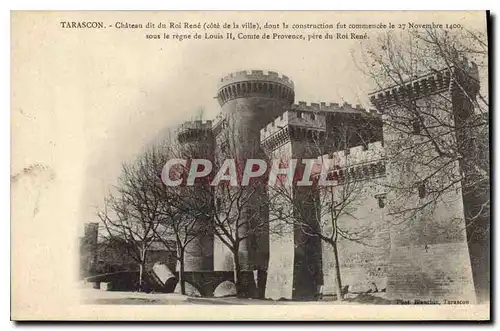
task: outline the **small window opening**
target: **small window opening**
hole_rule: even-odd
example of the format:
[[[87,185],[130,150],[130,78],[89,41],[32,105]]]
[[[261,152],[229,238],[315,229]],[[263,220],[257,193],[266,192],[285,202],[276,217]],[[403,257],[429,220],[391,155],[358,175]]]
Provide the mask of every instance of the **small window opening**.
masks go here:
[[[427,193],[426,190],[426,186],[424,182],[423,182],[419,185],[418,190],[419,197],[421,198],[421,199],[426,197]]]

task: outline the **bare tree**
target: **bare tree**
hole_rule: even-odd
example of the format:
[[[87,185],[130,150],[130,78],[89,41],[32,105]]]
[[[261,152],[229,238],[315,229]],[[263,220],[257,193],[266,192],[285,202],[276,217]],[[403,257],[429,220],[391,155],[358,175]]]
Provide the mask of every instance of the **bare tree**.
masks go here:
[[[228,248],[232,255],[234,280],[238,297],[250,295],[242,277],[242,268],[256,267],[250,262],[251,257],[243,253],[256,248],[252,248],[261,237],[267,235],[268,226],[266,190],[265,182],[262,178],[251,181],[246,185],[241,183],[247,160],[260,156],[264,158],[264,154],[258,145],[248,149],[248,143],[236,131],[234,125],[235,121],[227,115],[220,124],[220,129],[216,130],[217,149],[215,154],[214,167],[217,172],[226,164],[234,162],[234,171],[228,170],[228,174],[232,179],[225,179],[213,186],[215,201],[210,218],[214,235]],[[242,148],[244,142],[247,147]]]
[[[106,239],[115,244],[118,243],[133,260],[137,262],[139,269],[138,291],[143,291],[143,282],[148,250],[155,240],[156,236],[155,232],[159,224],[158,220],[159,214],[158,201],[152,200],[147,183],[144,179],[147,174],[147,169],[140,165],[123,163],[122,173],[119,179],[115,194],[110,194],[105,201],[104,208],[97,212],[97,216],[103,224],[106,231]]]
[[[456,192],[461,191],[464,208],[465,229],[456,229],[456,217],[450,217],[448,227],[443,228],[443,235],[449,235],[450,231],[466,231],[471,253],[476,291],[483,292],[489,285],[489,229],[490,202],[489,193],[489,108],[487,84],[479,84],[487,79],[488,61],[488,45],[486,31],[478,31],[465,28],[456,30],[434,29],[418,29],[397,33],[393,31],[383,34],[374,42],[365,44],[356,58],[361,70],[371,78],[377,89],[384,91],[400,91],[386,103],[373,94],[372,101],[383,114],[387,151],[393,165],[402,171],[388,187],[395,194],[395,201],[391,205],[391,212],[400,223],[411,222],[417,217],[431,214],[436,207]],[[417,91],[413,85],[416,79],[426,79]],[[414,199],[416,189],[420,198],[426,197],[424,203]]]
[[[155,231],[157,240],[163,243],[164,248],[172,254],[176,259],[178,263],[178,280],[182,294],[186,294],[185,281],[185,264],[186,254],[190,248],[197,249],[200,247],[192,247],[200,237],[208,235],[210,225],[207,217],[210,213],[212,206],[211,191],[209,187],[196,185],[192,187],[184,185],[176,186],[167,186],[162,183],[161,186],[156,184],[154,194],[163,202],[160,211],[160,225]],[[160,173],[168,159],[175,158],[186,157],[186,154],[192,156],[186,148],[180,146],[176,141],[166,146],[159,145],[154,148],[149,150],[145,155],[151,168]],[[180,178],[187,178],[189,171],[189,164],[178,166],[175,171]],[[172,240],[175,241],[175,246],[171,245]]]
[[[106,228],[106,238],[115,242],[121,242],[127,253],[138,262],[140,269],[139,282],[141,286],[146,262],[148,249],[155,243],[161,243],[163,247],[179,263],[178,278],[182,294],[185,294],[184,268],[187,247],[198,237],[205,234],[209,222],[203,222],[199,220],[208,214],[206,208],[211,207],[212,199],[205,199],[204,191],[182,186],[171,187],[164,185],[161,179],[161,174],[163,167],[168,159],[179,156],[179,146],[171,141],[166,144],[159,144],[150,146],[141,153],[132,164],[124,164],[115,195],[111,195],[107,198],[105,209],[97,214]],[[185,177],[189,169],[182,167],[180,175]]]
[[[362,208],[365,199],[372,197],[366,194],[372,191],[381,184],[374,182],[373,177],[385,176],[385,171],[377,161],[381,161],[381,155],[372,160],[350,158],[346,152],[352,147],[362,144],[368,145],[369,140],[375,138],[366,136],[366,131],[357,124],[362,123],[371,127],[370,121],[364,115],[358,122],[353,115],[344,122],[338,122],[336,127],[324,137],[328,142],[317,140],[311,140],[304,145],[300,156],[305,158],[309,155],[319,155],[311,172],[311,186],[300,186],[297,181],[303,177],[304,165],[297,164],[296,174],[292,182],[288,182],[284,179],[269,188],[269,209],[271,226],[274,232],[285,234],[290,231],[298,231],[303,234],[304,242],[309,237],[317,238],[332,248],[335,279],[335,290],[338,300],[343,300],[344,294],[342,288],[341,270],[338,249],[340,238],[367,246],[376,245],[371,240],[382,225],[359,219],[356,212]],[[272,158],[281,158],[285,164],[291,155],[281,155],[274,152]],[[358,167],[360,162],[365,163],[364,168]],[[303,245],[301,241],[296,245]]]

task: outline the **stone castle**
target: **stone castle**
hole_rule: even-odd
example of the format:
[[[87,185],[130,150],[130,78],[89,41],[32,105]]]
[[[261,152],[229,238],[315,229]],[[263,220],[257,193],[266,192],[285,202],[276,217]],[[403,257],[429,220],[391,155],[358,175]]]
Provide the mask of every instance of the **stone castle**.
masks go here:
[[[400,222],[393,210],[426,204],[425,183],[417,183],[413,192],[402,197],[394,187],[401,181],[414,180],[407,177],[409,165],[392,161],[392,157],[402,148],[397,144],[399,132],[383,124],[385,113],[391,111],[403,111],[402,103],[411,102],[424,104],[431,99],[445,96],[456,118],[464,118],[473,114],[473,108],[464,95],[475,97],[479,87],[477,67],[473,64],[463,61],[467,90],[454,88],[452,68],[409,81],[406,86],[389,88],[371,94],[372,110],[349,104],[295,102],[294,82],[288,77],[271,71],[240,71],[219,79],[217,98],[222,110],[214,121],[188,121],[178,129],[178,142],[188,147],[192,158],[214,159],[222,156],[229,147],[244,159],[269,157],[308,158],[328,157],[338,160],[329,177],[338,182],[334,190],[342,190],[348,177],[361,181],[363,185],[349,213],[339,218],[338,222],[344,229],[364,229],[369,235],[363,240],[350,240],[340,237],[337,246],[342,285],[347,291],[385,291],[388,298],[403,301],[424,300],[460,300],[476,303],[477,277],[469,248],[465,229],[463,193],[457,183],[429,210],[424,210],[414,215],[411,222]],[[240,246],[239,257],[243,271],[249,273],[262,297],[274,299],[302,299],[316,296],[321,288],[323,295],[335,294],[336,275],[334,253],[331,246],[314,237],[308,237],[291,227],[289,231],[279,234],[273,231],[251,234]],[[233,255],[216,236],[205,236],[197,241],[186,251],[185,271],[193,273],[230,273],[233,269]],[[460,171],[460,164],[454,163],[445,170],[452,173]],[[265,198],[268,193],[264,187],[255,199]],[[269,211],[263,210],[258,217],[269,218]],[[232,139],[228,143],[223,135],[229,132]],[[187,278],[193,286],[197,287],[195,278]],[[410,172],[425,174],[426,168]]]

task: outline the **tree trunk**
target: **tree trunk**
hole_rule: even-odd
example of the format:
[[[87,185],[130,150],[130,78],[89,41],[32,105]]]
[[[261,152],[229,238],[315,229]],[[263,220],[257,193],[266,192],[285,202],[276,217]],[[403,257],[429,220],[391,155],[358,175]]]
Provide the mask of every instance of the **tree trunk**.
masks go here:
[[[139,274],[138,287],[138,291],[141,292],[142,292],[142,283],[144,268],[144,263],[142,260],[139,266]]]
[[[179,281],[181,293],[182,295],[186,295],[185,281],[184,277],[185,267],[184,254],[184,250],[180,248],[179,253],[180,253],[179,258],[180,256],[179,263]]]
[[[141,253],[141,259],[139,269],[139,274],[138,291],[141,292],[143,291],[143,281],[145,269],[146,257],[146,251],[144,248]]]
[[[233,257],[234,269],[233,268],[234,276],[234,281],[236,289],[236,293],[237,297],[242,297],[243,295],[242,291],[241,278],[241,269],[238,252],[233,252],[234,258]]]
[[[337,296],[337,300],[342,301],[343,299],[342,287],[340,269],[339,259],[338,255],[337,242],[333,240],[332,245],[334,254],[335,270],[335,283]]]

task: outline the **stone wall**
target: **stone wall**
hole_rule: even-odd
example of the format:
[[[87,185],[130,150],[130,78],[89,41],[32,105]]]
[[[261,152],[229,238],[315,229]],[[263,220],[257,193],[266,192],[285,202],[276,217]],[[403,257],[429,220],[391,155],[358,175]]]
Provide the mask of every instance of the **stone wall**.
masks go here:
[[[384,125],[384,139],[387,162],[387,184],[392,187],[387,196],[387,209],[391,217],[391,251],[389,261],[387,292],[390,298],[412,303],[416,300],[436,300],[440,302],[447,300],[463,300],[471,303],[475,302],[474,285],[466,235],[460,171],[458,161],[439,154],[433,147],[433,139],[441,146],[449,145],[450,150],[456,147],[456,134],[448,129],[454,125],[452,98],[450,92],[456,88],[452,72],[444,70],[428,77],[420,78],[403,86],[378,93],[373,99],[374,104],[383,112],[385,120],[391,120],[392,116],[397,116],[399,120],[396,126]],[[424,109],[417,121],[415,109]],[[436,138],[427,138],[428,134]]]

